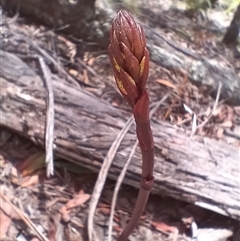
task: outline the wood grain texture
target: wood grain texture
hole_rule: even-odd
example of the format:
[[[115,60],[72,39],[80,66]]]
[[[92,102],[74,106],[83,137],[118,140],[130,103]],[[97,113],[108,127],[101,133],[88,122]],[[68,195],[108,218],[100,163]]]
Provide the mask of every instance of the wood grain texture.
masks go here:
[[[105,29],[102,22],[100,22],[101,16],[96,14],[95,7],[95,0],[78,0],[74,1],[64,0],[50,0],[46,2],[45,0],[33,0],[35,1],[27,0],[0,0],[0,6],[5,10],[14,14],[19,13],[29,19],[39,24],[42,24],[48,26],[52,29],[56,30],[59,32],[72,35],[85,41],[98,41],[99,45],[106,46],[106,38],[107,34],[104,33]],[[95,22],[97,18],[98,22]]]
[[[152,191],[161,195],[166,195],[201,206],[236,219],[240,218],[239,159],[239,149],[222,142],[207,138],[197,137],[190,138],[188,133],[183,130],[156,120],[152,120],[152,127],[155,143],[155,183]],[[53,83],[55,103],[55,155],[77,163],[98,173],[102,162],[111,144],[131,114],[115,108],[84,91],[75,89],[53,74]],[[46,103],[46,90],[42,78],[32,69],[14,54],[0,51],[0,75],[1,91],[0,104],[1,126],[8,127],[26,137],[39,145],[44,146],[44,138]],[[109,177],[116,180],[136,139],[134,126],[133,125],[120,147],[109,173]],[[130,165],[124,182],[138,188],[141,174],[141,154],[138,148]]]
[[[151,60],[159,65],[168,69],[177,71],[186,76],[194,85],[201,86],[204,93],[210,95],[215,99],[220,81],[223,87],[222,87],[220,99],[225,101],[230,104],[235,105],[240,105],[240,76],[234,70],[233,66],[226,66],[226,64],[221,63],[220,59],[226,58],[220,55],[211,57],[206,56],[196,53],[191,50],[176,43],[165,36],[164,32],[159,29],[152,29],[145,25],[144,28],[146,35]],[[61,0],[49,0],[47,3],[43,0],[29,1],[31,0],[1,0],[0,3],[3,8],[15,12],[18,10],[25,16],[31,17],[35,21],[49,26],[52,28],[60,28],[65,33],[69,34],[87,41],[94,42],[106,50],[109,42],[109,30],[112,20],[116,15],[116,11],[105,5],[108,1],[82,0],[75,1]],[[143,9],[143,14],[151,16],[154,14],[150,9]]]
[[[145,30],[148,43],[148,48],[150,53],[150,57],[152,61],[168,69],[178,71],[186,76],[191,82],[193,84],[199,87],[206,93],[210,94],[215,99],[220,81],[222,83],[222,87],[220,99],[225,101],[230,104],[235,105],[240,105],[240,76],[231,68],[222,65],[218,59],[214,58],[209,58],[203,55],[197,54],[186,48],[180,46],[172,41],[167,39],[163,34],[158,34],[146,26],[145,25]]]

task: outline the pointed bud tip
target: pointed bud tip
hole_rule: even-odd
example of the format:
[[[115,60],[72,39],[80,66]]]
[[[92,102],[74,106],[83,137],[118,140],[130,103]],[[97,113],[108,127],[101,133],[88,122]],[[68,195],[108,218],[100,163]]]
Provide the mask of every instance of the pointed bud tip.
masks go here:
[[[117,84],[120,90],[124,97],[128,96],[128,100],[131,100],[131,106],[135,106],[134,105],[145,89],[146,83],[148,78],[149,58],[148,53],[146,47],[146,41],[143,28],[140,24],[136,22],[132,15],[128,12],[124,10],[120,10],[116,17],[113,21],[112,28],[110,34],[110,38],[109,55],[113,70],[115,75],[118,79]]]

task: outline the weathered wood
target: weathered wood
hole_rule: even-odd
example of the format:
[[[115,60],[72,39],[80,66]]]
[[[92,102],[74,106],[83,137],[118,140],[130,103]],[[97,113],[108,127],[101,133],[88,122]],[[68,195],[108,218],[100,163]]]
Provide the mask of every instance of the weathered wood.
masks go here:
[[[110,6],[106,6],[107,1],[101,0],[96,1],[96,8],[94,8],[94,0],[89,1],[81,0],[71,2],[66,0],[62,1],[56,0],[49,0],[47,3],[43,0],[29,1],[31,0],[1,0],[0,2],[4,9],[18,11],[49,26],[56,28],[57,27],[72,35],[85,40],[96,42],[100,47],[107,48],[109,36],[109,29],[112,20],[116,13]],[[220,98],[235,106],[240,104],[240,76],[235,72],[233,67],[227,67],[214,58],[205,57],[195,53],[188,49],[180,46],[172,41],[165,38],[163,33],[157,29],[153,30],[147,26],[144,26],[148,44],[151,60],[164,67],[171,70],[173,69],[183,73],[194,84],[202,87],[206,94],[210,94],[214,99],[218,90],[219,82],[223,85]],[[151,11],[143,9],[142,11]]]
[[[97,41],[100,46],[106,46],[106,38],[107,34],[103,32],[105,28],[101,22],[101,17],[96,13],[95,8],[95,0],[79,0],[75,1],[61,0],[51,0],[47,1],[41,0],[20,0],[22,1],[14,0],[1,0],[0,3],[3,9],[11,12],[14,14],[18,13],[18,12],[36,22],[50,27],[56,29],[60,32],[66,33],[82,39],[86,41]],[[97,20],[99,22],[93,22]]]
[[[153,31],[149,28],[145,27],[146,35],[148,39],[148,47],[150,54],[152,62],[153,61],[168,69],[172,70],[173,69],[184,73],[187,78],[195,85],[204,89],[205,87],[205,93],[209,93],[215,99],[220,81],[222,84],[222,89],[220,99],[224,99],[228,103],[235,105],[240,105],[240,76],[231,69],[221,65],[215,58],[209,59],[208,58],[195,53],[187,49],[181,47],[172,41],[168,40],[162,35],[160,35]]]
[[[155,184],[152,192],[162,195],[166,195],[195,204],[234,218],[240,218],[239,181],[240,168],[239,163],[239,149],[222,142],[207,138],[197,137],[190,138],[184,130],[171,126],[153,119],[152,126],[154,135],[156,160],[155,173]],[[110,146],[125,123],[130,114],[117,109],[89,94],[71,87],[56,76],[53,76],[53,82],[55,102],[55,154],[75,162],[98,173],[102,162]],[[0,50],[0,63],[1,103],[0,107],[1,125],[12,129],[30,139],[39,145],[44,146],[44,132],[46,105],[46,91],[43,80],[27,65],[15,55]],[[117,178],[136,139],[134,126],[133,125],[120,147],[109,173],[109,177],[113,179]],[[130,165],[124,182],[138,188],[141,171],[141,156],[138,148]]]

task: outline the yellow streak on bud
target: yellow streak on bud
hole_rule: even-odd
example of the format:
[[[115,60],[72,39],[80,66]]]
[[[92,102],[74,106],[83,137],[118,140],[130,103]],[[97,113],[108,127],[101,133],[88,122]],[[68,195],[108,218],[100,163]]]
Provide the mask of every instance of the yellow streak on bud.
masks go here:
[[[116,83],[121,93],[127,95],[127,92],[124,88],[121,80],[115,77],[116,81]]]
[[[128,79],[135,87],[136,85],[136,83],[134,79],[128,74]]]
[[[144,69],[146,57],[144,56],[141,61],[140,64],[139,75],[142,76]]]
[[[120,67],[115,58],[113,58],[114,64],[115,69],[119,72],[120,72]]]

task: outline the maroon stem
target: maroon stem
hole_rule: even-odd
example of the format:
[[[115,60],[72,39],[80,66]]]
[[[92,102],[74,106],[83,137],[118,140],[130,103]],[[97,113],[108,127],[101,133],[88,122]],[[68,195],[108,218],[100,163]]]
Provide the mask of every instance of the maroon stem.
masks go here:
[[[118,239],[118,241],[127,241],[128,239],[128,237],[132,232],[138,223],[139,220],[145,208],[150,192],[150,190],[146,190],[141,187],[140,188],[136,204],[131,218],[129,222],[121,234]]]
[[[133,113],[135,118],[136,124],[136,131],[139,142],[139,144],[142,154],[142,175],[139,192],[135,207],[131,218],[129,222],[123,231],[117,241],[127,241],[128,237],[136,226],[145,208],[154,180],[153,174],[154,160],[154,144],[153,137],[150,125],[149,114],[149,99],[148,94],[145,90],[136,104],[133,109]]]

